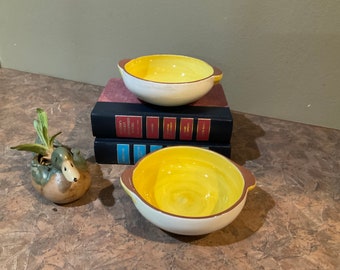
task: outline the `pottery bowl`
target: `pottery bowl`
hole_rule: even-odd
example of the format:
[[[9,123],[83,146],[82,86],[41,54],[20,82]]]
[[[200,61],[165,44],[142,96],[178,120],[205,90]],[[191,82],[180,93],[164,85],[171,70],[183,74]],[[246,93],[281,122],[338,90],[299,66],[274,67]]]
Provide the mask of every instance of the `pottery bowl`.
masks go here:
[[[222,76],[222,72],[218,69],[211,66],[205,62],[199,59],[186,56],[178,55],[159,54],[157,55],[151,55],[143,56],[133,59],[125,59],[118,62],[118,67],[126,87],[140,99],[149,103],[162,106],[177,106],[187,104],[196,101],[210,91],[213,85],[221,80]]]
[[[121,177],[121,183],[127,194],[131,197],[133,202],[140,213],[153,224],[166,231],[177,234],[186,235],[203,235],[220,229],[228,225],[239,215],[245,204],[248,191],[255,187],[255,179],[251,172],[219,154],[210,150],[189,146],[174,146],[164,148],[151,153],[144,157],[136,165],[126,168]]]

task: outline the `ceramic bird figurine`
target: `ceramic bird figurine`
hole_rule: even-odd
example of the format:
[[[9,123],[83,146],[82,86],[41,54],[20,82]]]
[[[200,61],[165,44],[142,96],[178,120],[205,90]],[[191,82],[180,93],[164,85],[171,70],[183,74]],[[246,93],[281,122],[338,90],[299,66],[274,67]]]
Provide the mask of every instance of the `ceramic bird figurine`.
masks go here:
[[[56,203],[61,204],[69,203],[78,199],[84,195],[91,185],[91,177],[88,171],[86,161],[79,150],[65,146],[54,139],[62,132],[56,134],[51,137],[48,136],[48,122],[46,112],[39,108],[37,110],[38,118],[33,121],[38,137],[35,143],[18,145],[10,148],[22,151],[29,151],[35,153],[31,162],[32,184],[35,189],[46,198]]]

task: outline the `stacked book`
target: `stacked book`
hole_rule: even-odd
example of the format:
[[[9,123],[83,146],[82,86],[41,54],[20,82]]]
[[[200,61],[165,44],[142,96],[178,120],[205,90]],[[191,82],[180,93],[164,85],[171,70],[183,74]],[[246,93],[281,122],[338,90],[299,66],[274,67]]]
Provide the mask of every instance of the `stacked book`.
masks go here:
[[[112,78],[108,82],[91,112],[91,121],[93,136],[95,137],[94,150],[96,162],[104,164],[134,164],[148,153],[167,146],[186,145],[203,147],[217,152],[230,158],[231,148],[230,141],[232,132],[233,120],[227,100],[221,85],[217,84],[201,99],[188,105],[173,107],[158,106],[146,103],[140,100],[126,88],[122,79]]]

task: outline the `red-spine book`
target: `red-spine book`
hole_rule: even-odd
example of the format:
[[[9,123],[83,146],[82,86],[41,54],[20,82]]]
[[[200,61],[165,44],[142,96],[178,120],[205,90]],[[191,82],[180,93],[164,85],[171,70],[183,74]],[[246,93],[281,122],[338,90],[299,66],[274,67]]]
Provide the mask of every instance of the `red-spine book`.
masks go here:
[[[170,107],[158,106],[146,103],[141,101],[126,88],[122,79],[116,78],[111,78],[102,92],[91,113],[91,121],[93,136],[100,138],[128,138],[170,140],[211,142],[230,143],[233,121],[226,97],[222,87],[220,84],[215,85],[206,95],[196,102],[184,106]]]
[[[162,148],[171,146],[182,145],[188,145],[206,148],[221,154],[226,157],[230,158],[231,150],[230,144],[221,144],[202,142],[194,142],[192,141],[184,143],[179,141],[167,140],[155,140],[131,139],[105,138],[95,138],[94,145],[94,150],[96,162],[100,164],[128,164],[126,165],[134,164],[140,159],[149,153]]]

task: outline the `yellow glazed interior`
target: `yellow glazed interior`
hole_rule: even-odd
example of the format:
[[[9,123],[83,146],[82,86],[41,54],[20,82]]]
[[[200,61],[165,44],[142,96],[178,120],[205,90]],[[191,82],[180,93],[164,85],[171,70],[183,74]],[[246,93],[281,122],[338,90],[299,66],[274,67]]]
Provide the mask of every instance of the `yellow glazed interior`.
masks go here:
[[[170,147],[157,151],[141,160],[139,164],[133,172],[133,184],[138,193],[143,199],[154,207],[165,212],[181,216],[192,217],[199,217],[213,215],[222,212],[235,204],[241,196],[244,188],[244,180],[238,169],[227,159],[213,152],[194,147],[184,147]]]
[[[178,55],[150,55],[148,56],[144,56],[130,60],[124,67],[129,74],[142,79],[156,82],[167,83],[179,83],[190,82],[204,79],[213,75],[214,71],[212,67],[204,61],[190,57]]]

